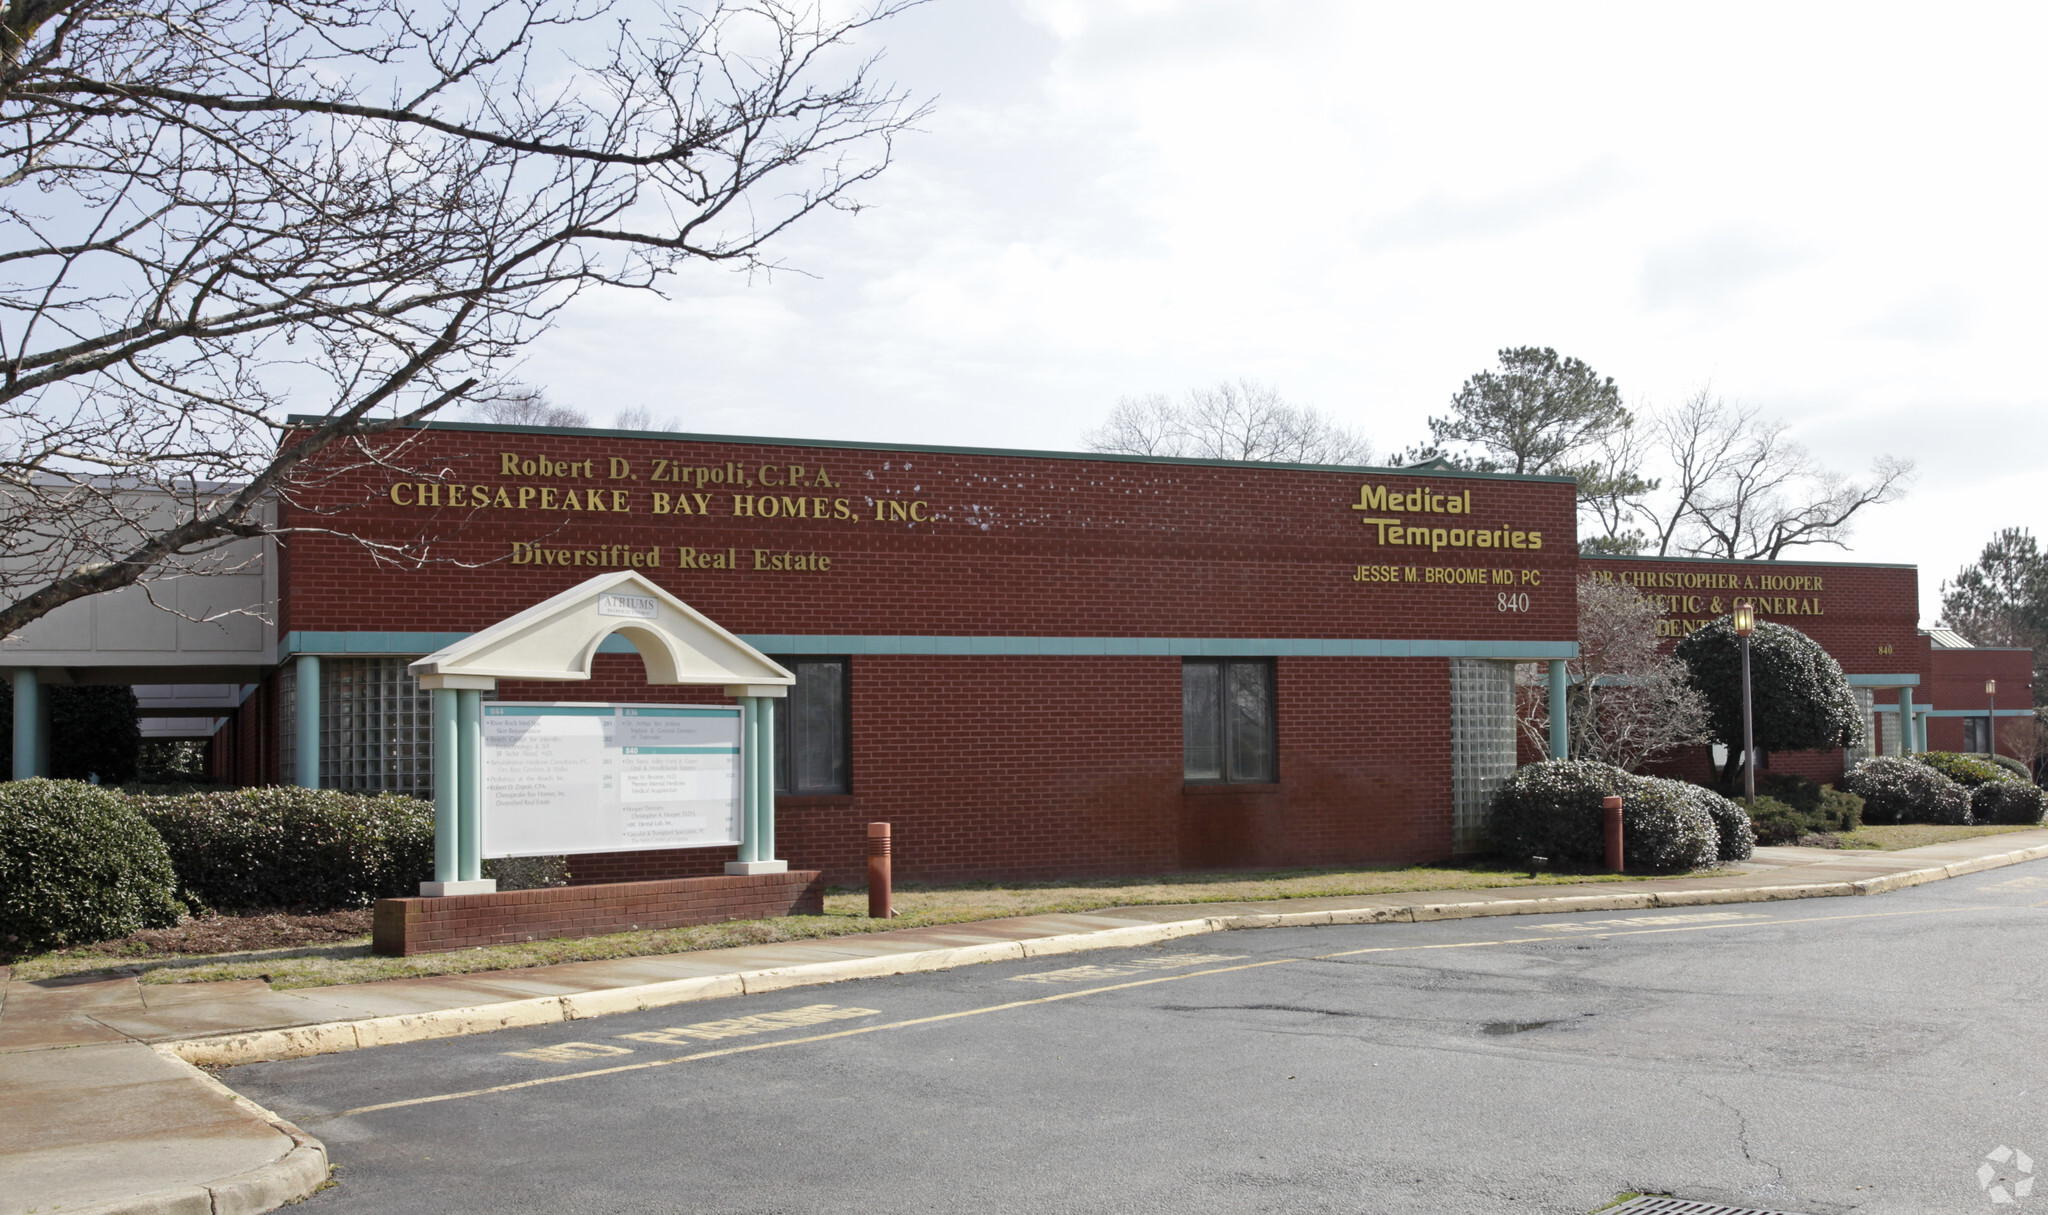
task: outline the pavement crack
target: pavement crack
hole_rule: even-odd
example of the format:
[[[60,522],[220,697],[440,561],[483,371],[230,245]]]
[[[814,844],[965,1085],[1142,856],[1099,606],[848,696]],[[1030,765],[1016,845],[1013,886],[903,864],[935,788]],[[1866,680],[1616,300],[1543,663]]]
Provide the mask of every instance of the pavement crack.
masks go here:
[[[1738,1145],[1746,1162],[1771,1168],[1774,1174],[1772,1186],[1780,1189],[1784,1188],[1785,1176],[1783,1167],[1776,1162],[1759,1157],[1753,1153],[1750,1143],[1750,1133],[1747,1116],[1741,1108],[1717,1093],[1695,1088],[1696,1092],[1716,1102],[1729,1112],[1737,1121]]]
[[[1240,1012],[1263,1011],[1288,1012],[1333,1017],[1366,1017],[1372,1014],[1354,1010],[1320,1008],[1309,1006],[1272,1003],[1250,1003],[1244,1004],[1192,1005],[1157,1005],[1161,1011],[1174,1012]]]

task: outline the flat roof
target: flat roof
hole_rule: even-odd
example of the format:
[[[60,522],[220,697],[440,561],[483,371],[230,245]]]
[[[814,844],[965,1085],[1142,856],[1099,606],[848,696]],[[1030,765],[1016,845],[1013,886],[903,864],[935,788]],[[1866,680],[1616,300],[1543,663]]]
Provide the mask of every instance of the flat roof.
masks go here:
[[[1323,465],[1121,454],[858,441],[845,441],[584,427],[560,427],[457,421],[431,421],[404,428],[511,434],[548,435],[739,444],[811,448],[1032,458],[1300,471],[1576,484],[1576,478],[1564,476],[1371,466]],[[315,426],[328,419],[305,415],[289,415],[286,425]]]

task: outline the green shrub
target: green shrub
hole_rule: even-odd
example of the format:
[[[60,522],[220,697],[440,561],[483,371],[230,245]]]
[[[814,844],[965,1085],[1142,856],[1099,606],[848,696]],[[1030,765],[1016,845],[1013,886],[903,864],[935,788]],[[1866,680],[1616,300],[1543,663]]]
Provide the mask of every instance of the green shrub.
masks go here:
[[[37,778],[0,784],[0,954],[22,954],[60,945],[87,943],[126,935],[141,929],[174,925],[180,914],[171,859],[161,838],[118,792],[86,784]]]
[[[1985,784],[2018,781],[2027,779],[1979,756],[1935,751],[1915,753],[1911,758],[1933,769],[1966,788],[1974,788]]]
[[[1622,795],[1634,778],[1620,769],[1592,761],[1552,760],[1525,766],[1513,772],[1493,794],[1489,809],[1489,830],[1498,850],[1512,857],[1542,856],[1561,866],[1596,867],[1605,863],[1605,844],[1602,803],[1605,796]]]
[[[2005,824],[2037,824],[2042,821],[2044,809],[2048,809],[2048,797],[2042,789],[2030,783],[2000,781],[1982,784],[1971,791],[1971,815],[1975,822]]]
[[[1812,639],[1794,628],[1768,621],[1758,621],[1751,638],[1751,704],[1755,744],[1765,752],[1826,749],[1856,744],[1864,734],[1862,713],[1840,664]],[[1707,697],[1711,736],[1733,748],[1742,740],[1741,642],[1726,616],[1687,635],[1676,647],[1674,655],[1687,665],[1690,681]]]
[[[1803,836],[1816,830],[1811,815],[1775,798],[1759,795],[1749,813],[1755,838],[1758,843],[1775,846],[1795,843]]]
[[[431,803],[389,794],[372,795],[281,786],[165,797],[135,797],[135,803],[169,847],[185,897],[217,909],[286,908],[332,910],[366,906],[378,898],[417,893],[417,883],[433,876],[433,808]]]
[[[2016,758],[2000,754],[1995,754],[1989,757],[1991,761],[2010,772],[2020,779],[2029,783],[2036,783],[2034,775],[2028,765]]]
[[[1846,790],[1837,789],[1831,785],[1823,785],[1821,802],[1818,811],[1821,821],[1827,825],[1823,829],[1843,832],[1854,831],[1862,825],[1865,799],[1857,794]]]
[[[1845,782],[1850,791],[1865,798],[1864,822],[1885,824],[1916,822],[1940,824],[1968,824],[1971,820],[1969,791],[1929,765],[1899,757],[1880,757],[1863,762],[1848,775]]]
[[[1824,786],[1807,778],[1791,774],[1765,774],[1757,782],[1758,793],[1772,798],[1804,813],[1813,813],[1820,809]]]
[[[1543,856],[1560,865],[1590,868],[1605,865],[1605,840],[1602,802],[1607,795],[1623,797],[1624,865],[1632,871],[1684,870],[1713,864],[1720,842],[1712,814],[1663,786],[1683,783],[1636,777],[1610,765],[1588,761],[1548,761],[1519,768],[1493,795],[1488,825],[1499,850],[1515,857]]]
[[[1717,841],[1715,859],[1721,862],[1749,860],[1753,855],[1755,835],[1748,815],[1739,805],[1711,789],[1685,781],[1644,778],[1656,780],[1658,784],[1708,815],[1715,829]]]
[[[203,740],[181,739],[154,739],[141,742],[138,754],[135,782],[158,785],[207,785],[213,783],[207,769],[207,747]]]

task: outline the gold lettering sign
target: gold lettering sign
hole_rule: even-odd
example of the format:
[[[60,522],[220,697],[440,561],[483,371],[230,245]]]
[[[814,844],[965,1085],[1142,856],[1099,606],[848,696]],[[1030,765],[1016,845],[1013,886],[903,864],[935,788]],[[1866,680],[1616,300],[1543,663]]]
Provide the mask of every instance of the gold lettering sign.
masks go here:
[[[1361,485],[1358,502],[1350,507],[1357,512],[1381,512],[1377,515],[1361,514],[1360,523],[1376,528],[1376,540],[1380,545],[1426,547],[1433,553],[1447,549],[1462,549],[1536,551],[1543,548],[1543,532],[1517,527],[1505,522],[1476,526],[1451,526],[1448,519],[1442,527],[1433,520],[1425,525],[1408,524],[1407,515],[1430,514],[1470,517],[1474,512],[1471,490],[1443,494],[1427,487],[1396,491],[1386,486]]]

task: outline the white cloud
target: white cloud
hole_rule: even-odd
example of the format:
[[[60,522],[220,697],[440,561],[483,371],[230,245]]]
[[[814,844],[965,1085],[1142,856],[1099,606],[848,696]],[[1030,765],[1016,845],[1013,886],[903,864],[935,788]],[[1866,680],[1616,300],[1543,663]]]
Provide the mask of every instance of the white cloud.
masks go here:
[[[527,374],[598,417],[640,402],[704,431],[1071,448],[1118,396],[1256,375],[1369,431],[1383,450],[1420,438],[1424,418],[1503,345],[1547,344],[1590,361],[1638,401],[1674,401],[1710,379],[1721,394],[1785,416],[1824,460],[1853,471],[1884,450],[1919,458],[1925,473],[1912,499],[1870,515],[1851,558],[1922,564],[1925,599],[2001,525],[2048,531],[2048,510],[2022,491],[2048,427],[2032,350],[2047,317],[2048,237],[2041,224],[2044,77],[2032,61],[2045,18],[2035,7],[1723,6],[1712,13],[1637,5],[1447,5],[940,0],[886,26],[886,72],[940,106],[854,216],[821,216],[792,233],[780,253],[808,273],[758,281],[702,270],[673,285],[667,303],[640,295],[586,298],[533,356]]]

